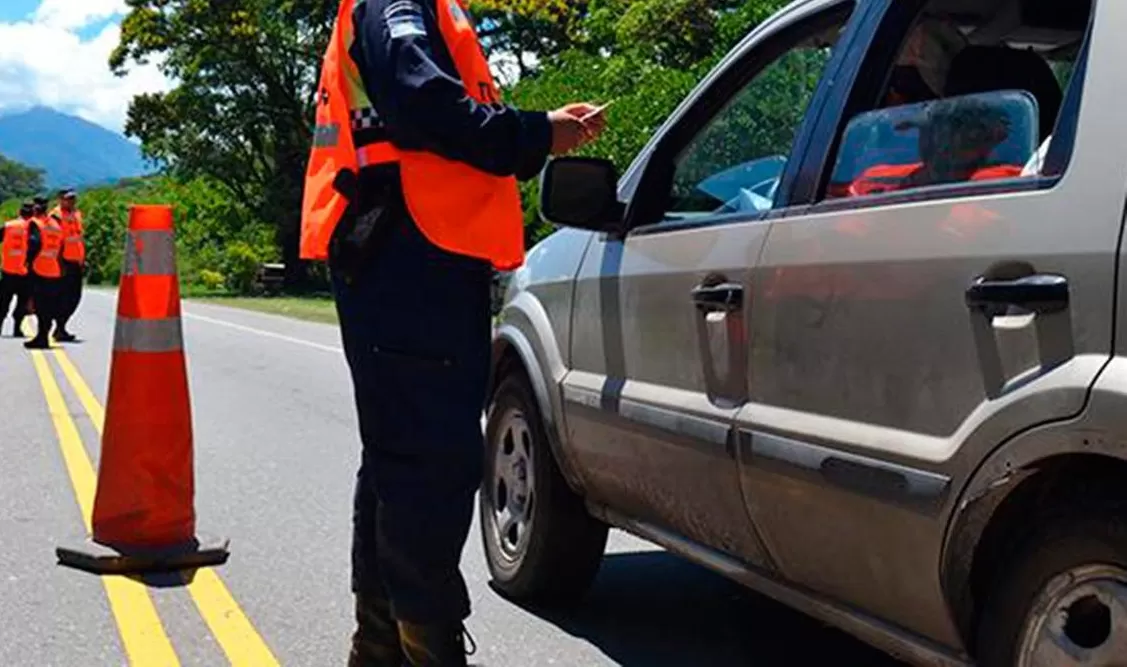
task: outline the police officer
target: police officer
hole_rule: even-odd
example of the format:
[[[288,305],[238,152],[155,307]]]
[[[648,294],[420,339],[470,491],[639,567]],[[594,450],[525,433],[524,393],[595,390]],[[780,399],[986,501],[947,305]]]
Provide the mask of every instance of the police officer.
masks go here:
[[[76,311],[81,300],[86,256],[83,219],[82,213],[77,208],[77,193],[70,188],[59,192],[59,204],[50,214],[62,227],[64,235],[64,243],[61,262],[63,274],[60,292],[60,299],[54,333],[55,339],[60,342],[72,342],[77,339],[67,328],[70,319]]]
[[[13,319],[12,337],[22,337],[22,322],[28,311],[28,303],[30,294],[29,277],[29,254],[31,221],[34,211],[33,202],[24,202],[19,211],[19,217],[4,224],[0,229],[0,309],[0,326],[8,315],[12,300],[15,299],[15,308],[12,313]]]
[[[353,576],[357,621],[350,659],[350,667],[465,666],[463,621],[470,615],[470,601],[459,566],[484,465],[481,419],[490,367],[490,289],[493,270],[516,269],[524,260],[523,217],[517,181],[537,176],[549,154],[564,154],[595,138],[606,125],[602,113],[590,104],[574,104],[550,113],[521,111],[503,104],[463,0],[342,0],[332,42],[325,56],[317,100],[317,121],[303,205],[302,257],[330,261],[346,356],[352,373],[363,447],[354,505]]]
[[[29,263],[32,295],[38,324],[36,336],[23,345],[29,349],[46,349],[50,347],[49,339],[52,325],[57,315],[59,306],[62,274],[61,258],[64,241],[62,226],[47,213],[48,200],[42,196],[34,199],[33,213],[29,233]]]

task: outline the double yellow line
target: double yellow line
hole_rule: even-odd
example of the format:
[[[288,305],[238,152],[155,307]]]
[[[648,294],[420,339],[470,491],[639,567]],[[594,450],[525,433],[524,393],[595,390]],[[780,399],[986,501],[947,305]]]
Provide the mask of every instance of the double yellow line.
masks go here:
[[[91,518],[96,485],[96,473],[48,360],[53,358],[75,393],[98,433],[102,433],[105,411],[78,370],[64,351],[58,349],[47,352],[32,351],[32,361],[38,376],[87,532],[91,533]],[[201,569],[184,582],[198,611],[233,667],[277,667],[279,663],[217,574],[212,569]],[[107,576],[102,579],[129,664],[138,667],[179,667],[180,663],[145,584],[135,579],[121,576]]]

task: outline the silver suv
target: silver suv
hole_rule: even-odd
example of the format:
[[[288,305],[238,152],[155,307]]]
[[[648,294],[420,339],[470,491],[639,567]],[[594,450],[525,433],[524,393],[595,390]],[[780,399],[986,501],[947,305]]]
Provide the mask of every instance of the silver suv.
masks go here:
[[[487,479],[481,502],[483,536],[496,586],[514,599],[546,601],[578,596],[588,586],[602,559],[608,525],[627,530],[861,638],[912,664],[1006,666],[1127,665],[1127,359],[1126,298],[1120,288],[1127,175],[1126,1],[1113,0],[801,0],[753,30],[674,112],[621,178],[605,160],[574,158],[552,161],[542,179],[542,215],[563,228],[534,248],[508,289],[495,340],[495,369],[487,429]]]

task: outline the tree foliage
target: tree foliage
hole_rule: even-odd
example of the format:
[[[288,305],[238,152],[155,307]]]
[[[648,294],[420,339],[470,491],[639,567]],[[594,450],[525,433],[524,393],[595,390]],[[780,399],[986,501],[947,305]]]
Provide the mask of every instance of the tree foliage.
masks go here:
[[[287,266],[295,269],[302,185],[313,123],[313,92],[339,0],[127,0],[130,11],[123,23],[120,44],[110,58],[113,69],[121,73],[134,64],[155,61],[176,85],[170,92],[137,96],[131,104],[126,131],[142,141],[147,155],[170,165],[170,178],[162,182],[177,196],[207,209],[205,214],[186,213],[180,230],[200,267],[188,269],[212,284],[231,264],[249,265],[249,258],[269,255],[257,244],[263,229],[272,229]],[[471,0],[470,5],[490,57],[514,66],[506,87],[509,100],[526,109],[550,109],[571,101],[616,102],[609,114],[610,130],[585,153],[611,158],[623,169],[687,92],[748,30],[782,5],[784,0]],[[535,206],[536,183],[523,186],[531,239],[542,235]],[[246,242],[253,252],[225,249],[198,236],[214,233],[221,243]],[[124,220],[123,204],[107,202],[117,220]]]
[[[251,213],[274,224],[288,264],[296,270],[302,188],[311,135],[313,98],[320,61],[336,14],[336,0],[227,0],[218,3],[195,0],[129,0],[130,11],[123,22],[121,40],[110,60],[111,68],[121,73],[132,64],[153,60],[177,85],[168,92],[137,96],[129,109],[126,132],[142,140],[146,154],[170,164],[175,173],[187,179],[205,176],[224,186],[228,197]]]
[[[44,188],[43,171],[22,164],[0,155],[0,201],[15,197],[28,196],[41,192]]]

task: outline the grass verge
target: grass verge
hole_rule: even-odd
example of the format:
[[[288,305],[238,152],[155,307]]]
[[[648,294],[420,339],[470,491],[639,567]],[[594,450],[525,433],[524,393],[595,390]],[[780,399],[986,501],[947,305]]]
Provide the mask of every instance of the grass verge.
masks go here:
[[[241,309],[251,311],[288,317],[301,320],[335,325],[339,323],[333,299],[329,294],[319,294],[308,296],[237,296],[225,291],[215,291],[185,285],[181,290],[181,295],[186,301]],[[111,285],[89,285],[87,289],[98,290],[108,293],[117,294],[118,287]]]
[[[316,297],[241,297],[193,295],[188,297],[191,301],[289,317],[296,319],[329,324],[338,324],[338,318],[332,298]]]

